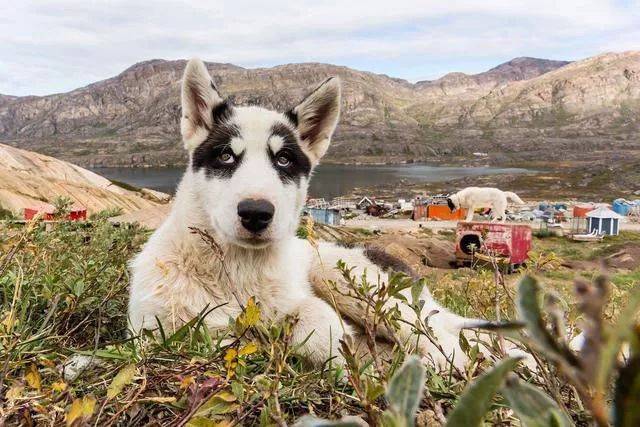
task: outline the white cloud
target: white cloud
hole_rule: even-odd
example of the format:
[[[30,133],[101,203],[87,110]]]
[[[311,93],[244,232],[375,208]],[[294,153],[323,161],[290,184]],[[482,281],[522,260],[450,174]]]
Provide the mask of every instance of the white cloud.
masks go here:
[[[153,58],[184,58],[196,55],[211,61],[229,62],[249,67],[306,61],[332,62],[411,79],[434,77],[439,73],[456,69],[446,67],[448,62],[462,71],[477,72],[479,67],[522,55],[574,59],[608,50],[640,48],[640,20],[638,2],[553,0],[525,1],[508,0],[482,1],[368,1],[332,2],[319,0],[279,1],[220,0],[215,2],[165,0],[159,1],[86,1],[66,0],[53,2],[24,0],[4,9],[0,21],[0,93],[21,94],[43,94],[68,90],[116,74],[137,61]]]

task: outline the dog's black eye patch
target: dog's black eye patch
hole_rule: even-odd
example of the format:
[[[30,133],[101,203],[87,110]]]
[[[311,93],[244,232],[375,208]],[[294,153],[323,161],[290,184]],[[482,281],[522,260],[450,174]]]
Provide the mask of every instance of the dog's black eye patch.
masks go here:
[[[212,112],[214,126],[210,131],[206,139],[193,152],[191,163],[192,170],[196,172],[204,168],[207,177],[227,178],[231,177],[242,161],[243,153],[236,155],[231,148],[230,145],[232,139],[240,136],[239,128],[235,125],[228,122],[234,112],[229,105],[225,102],[216,107]]]
[[[272,136],[278,136],[283,139],[283,144],[279,151],[275,153],[268,148],[268,152],[274,167],[278,173],[280,178],[283,183],[298,183],[302,177],[307,177],[311,174],[312,165],[310,160],[302,150],[294,133],[288,126],[282,123],[278,123],[272,126],[271,133]]]

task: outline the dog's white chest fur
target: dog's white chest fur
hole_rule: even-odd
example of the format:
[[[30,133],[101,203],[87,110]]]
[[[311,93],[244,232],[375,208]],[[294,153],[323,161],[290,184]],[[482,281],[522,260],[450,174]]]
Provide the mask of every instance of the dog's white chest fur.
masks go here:
[[[328,304],[313,295],[309,282],[312,254],[309,244],[295,237],[300,213],[306,198],[309,178],[314,167],[325,152],[338,120],[340,100],[340,87],[338,79],[328,79],[288,113],[279,113],[254,106],[237,108],[220,96],[204,64],[197,59],[187,63],[182,84],[182,106],[181,133],[189,155],[189,164],[177,191],[170,215],[131,264],[132,275],[129,310],[130,325],[134,332],[157,328],[160,321],[164,329],[177,327],[206,312],[204,320],[210,329],[227,327],[230,317],[236,317],[252,296],[258,301],[267,320],[277,320],[286,314],[298,318],[292,329],[293,339],[312,362],[320,364],[337,352],[340,339],[346,331],[338,315]],[[205,231],[216,242],[214,247],[193,230]]]
[[[156,231],[143,250],[132,262],[133,284],[131,291],[131,325],[136,330],[143,328],[156,328],[158,319],[164,323],[176,325],[188,321],[208,308],[225,304],[206,317],[206,321],[211,328],[224,327],[228,322],[228,317],[237,315],[251,296],[261,303],[265,315],[274,318],[283,313],[290,313],[299,302],[313,295],[307,278],[311,259],[310,247],[307,242],[293,237],[284,240],[272,247],[261,249],[248,249],[236,246],[226,246],[223,256],[189,227],[195,227],[213,234],[205,225],[205,218],[199,211],[197,199],[187,197],[193,193],[187,191],[180,194],[167,221]]]

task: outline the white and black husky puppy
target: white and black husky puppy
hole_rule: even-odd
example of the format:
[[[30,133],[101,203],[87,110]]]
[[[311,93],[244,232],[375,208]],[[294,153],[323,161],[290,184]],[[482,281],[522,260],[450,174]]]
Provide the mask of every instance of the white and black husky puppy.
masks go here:
[[[315,248],[295,236],[312,171],[327,150],[339,117],[341,91],[339,78],[328,78],[289,112],[281,113],[254,106],[234,106],[221,97],[202,60],[193,59],[186,66],[182,83],[182,105],[181,134],[189,156],[189,164],[177,191],[170,215],[131,263],[132,277],[129,308],[130,327],[135,331],[157,328],[157,319],[165,326],[176,326],[193,318],[206,308],[225,304],[206,315],[206,324],[213,329],[226,327],[230,316],[237,316],[250,297],[259,301],[264,315],[274,320],[290,313],[299,319],[294,328],[294,340],[305,343],[302,350],[312,363],[319,364],[334,356],[338,357],[339,339],[351,332],[334,309],[334,304],[344,316],[354,322],[362,322],[363,312],[359,304],[343,296],[330,305],[325,279],[341,282],[341,276],[334,269],[338,258],[356,267],[356,274],[367,269],[370,276],[386,280],[387,275],[367,259],[361,249],[347,249],[324,243]],[[452,356],[457,365],[463,363],[464,356],[458,345],[458,332],[468,321],[441,308],[426,291],[424,313],[439,312],[430,318],[430,324],[440,342],[442,351],[424,340],[419,346],[422,354],[443,365]],[[224,262],[212,247],[191,231],[194,226],[212,235],[222,250]],[[409,339],[415,316],[406,306],[402,311],[408,323],[401,331],[402,338]]]

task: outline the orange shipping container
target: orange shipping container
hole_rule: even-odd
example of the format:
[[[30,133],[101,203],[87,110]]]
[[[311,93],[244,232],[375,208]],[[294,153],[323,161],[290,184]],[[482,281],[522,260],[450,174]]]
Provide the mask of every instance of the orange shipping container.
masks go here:
[[[467,209],[458,209],[454,212],[451,212],[450,208],[446,205],[429,205],[427,214],[428,218],[443,220],[461,220],[465,218],[467,213]]]

